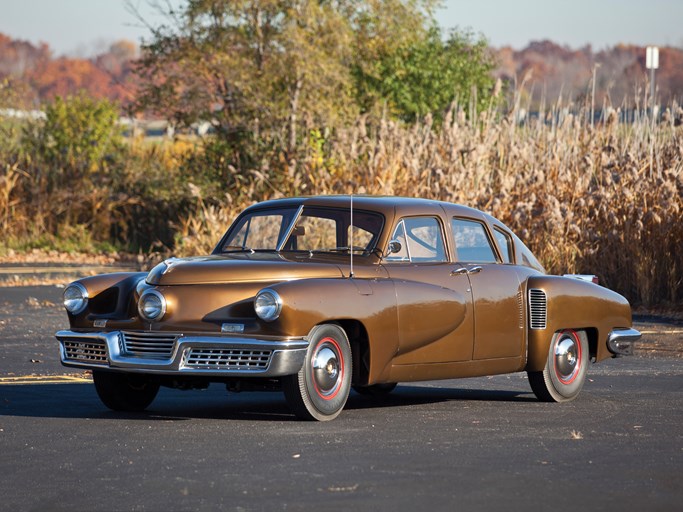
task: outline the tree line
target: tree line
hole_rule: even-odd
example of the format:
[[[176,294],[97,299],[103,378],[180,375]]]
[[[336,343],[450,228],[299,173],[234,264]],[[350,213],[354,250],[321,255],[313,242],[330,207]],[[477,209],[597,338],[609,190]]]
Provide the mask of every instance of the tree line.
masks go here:
[[[433,18],[436,0],[264,0],[252,1],[192,0],[178,13],[167,13],[168,24],[153,28],[153,41],[142,46],[142,56],[135,66],[141,82],[136,102],[136,109],[169,117],[181,125],[201,121],[209,121],[223,140],[233,142],[247,137],[257,140],[277,140],[290,152],[294,151],[300,136],[315,128],[333,129],[353,122],[359,115],[386,116],[410,122],[429,113],[441,115],[456,98],[465,105],[473,98],[477,107],[486,106],[494,87],[492,72],[495,62],[484,39],[465,32],[443,33]]]

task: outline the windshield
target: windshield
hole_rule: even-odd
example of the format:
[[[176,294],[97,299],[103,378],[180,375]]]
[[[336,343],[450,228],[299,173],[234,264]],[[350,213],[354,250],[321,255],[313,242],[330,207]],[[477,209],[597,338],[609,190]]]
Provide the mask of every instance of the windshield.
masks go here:
[[[354,211],[352,231],[350,209],[311,207],[291,207],[262,210],[256,210],[240,217],[230,229],[221,248],[221,252],[255,251],[296,251],[319,252],[353,252],[368,253],[374,249],[383,225],[384,220],[381,214],[363,211]]]

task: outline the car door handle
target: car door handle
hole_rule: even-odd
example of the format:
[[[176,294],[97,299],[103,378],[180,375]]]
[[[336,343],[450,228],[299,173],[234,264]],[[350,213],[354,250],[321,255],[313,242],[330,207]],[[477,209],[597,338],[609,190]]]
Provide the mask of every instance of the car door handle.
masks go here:
[[[475,266],[471,268],[470,268],[461,267],[451,271],[450,275],[452,276],[466,274],[471,274],[478,273],[482,271],[482,267],[480,266]]]

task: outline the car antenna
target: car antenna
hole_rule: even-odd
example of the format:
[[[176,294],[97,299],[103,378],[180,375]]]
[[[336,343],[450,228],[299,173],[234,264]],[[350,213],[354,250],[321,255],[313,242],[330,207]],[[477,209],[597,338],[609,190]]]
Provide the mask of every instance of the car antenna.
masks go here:
[[[353,262],[354,242],[353,237],[353,193],[351,193],[350,198],[350,243],[349,241],[350,249],[350,273],[349,277],[352,278],[354,277]]]

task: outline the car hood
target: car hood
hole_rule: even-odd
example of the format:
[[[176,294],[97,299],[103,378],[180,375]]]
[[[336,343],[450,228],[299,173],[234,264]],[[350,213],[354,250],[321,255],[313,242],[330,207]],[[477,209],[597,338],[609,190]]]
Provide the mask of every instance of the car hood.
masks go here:
[[[220,256],[207,256],[187,258],[173,258],[162,263],[153,268],[148,275],[146,280],[149,285],[167,285],[205,284],[253,281],[258,282],[272,282],[308,278],[328,278],[343,277],[342,271],[336,264],[293,261],[282,258],[262,258],[246,259],[242,257]]]

